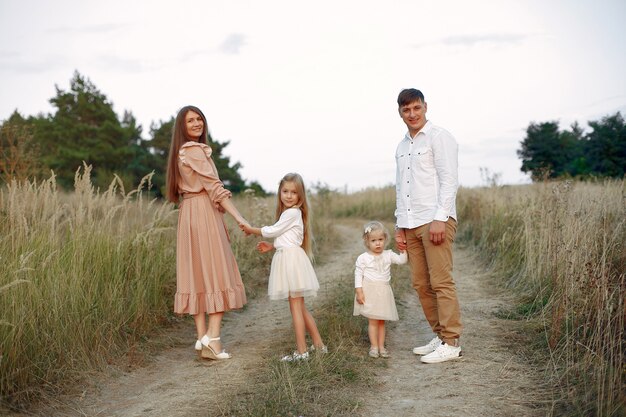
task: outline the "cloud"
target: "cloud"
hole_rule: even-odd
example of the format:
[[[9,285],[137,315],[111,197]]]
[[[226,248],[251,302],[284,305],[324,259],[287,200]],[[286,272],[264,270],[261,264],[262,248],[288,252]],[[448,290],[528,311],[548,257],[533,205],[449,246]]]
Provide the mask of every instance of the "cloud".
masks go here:
[[[465,46],[472,47],[478,44],[483,44],[483,43],[496,45],[505,44],[516,44],[521,42],[527,38],[527,35],[518,34],[494,33],[493,34],[477,35],[465,35],[453,36],[445,38],[441,41],[444,45],[457,46]]]
[[[7,60],[16,59],[20,57],[20,54],[14,51],[0,50],[0,60]]]
[[[484,158],[488,159],[495,156],[502,157],[516,156],[516,152],[524,136],[520,131],[519,136],[516,135],[512,136],[506,133],[502,133],[501,136],[484,138],[477,142],[463,142],[459,143],[459,152],[466,156]]]
[[[68,26],[62,26],[50,28],[46,30],[47,33],[56,34],[74,34],[78,33],[85,34],[98,34],[114,32],[127,26],[126,24],[110,23],[104,23],[106,24],[101,24],[84,26],[80,27]]]
[[[240,49],[246,44],[246,39],[245,35],[238,33],[233,33],[226,37],[226,39],[220,44],[219,49],[222,53],[229,55],[236,55],[240,53]]]
[[[0,52],[0,72],[29,73],[29,74],[44,73],[58,68],[62,68],[68,61],[66,57],[59,55],[51,55],[40,57],[33,59],[27,57],[20,53],[2,51],[4,52]]]
[[[210,49],[195,49],[197,50],[192,50],[188,52],[183,53],[180,57],[178,61],[181,62],[186,62],[209,55],[210,54],[215,53],[215,51]]]
[[[610,96],[602,98],[593,102],[589,103],[586,107],[593,107],[616,101],[622,103],[617,103],[623,105],[624,100],[626,97],[625,95],[612,95],[614,96]]]
[[[114,70],[118,70],[122,72],[134,73],[141,72],[151,69],[141,60],[137,59],[130,59],[117,56],[113,55],[100,55],[97,59],[98,64],[103,67],[107,69]]]
[[[179,62],[186,62],[205,57],[209,55],[219,53],[229,55],[237,55],[241,52],[241,48],[246,45],[246,36],[239,33],[232,33],[225,38],[216,48],[209,48],[190,50],[180,55]]]
[[[438,45],[451,46],[472,47],[481,44],[498,45],[496,46],[516,44],[523,42],[531,36],[526,34],[502,33],[492,33],[490,34],[458,35],[446,37],[436,41],[421,43],[411,45],[415,48],[419,48]]]

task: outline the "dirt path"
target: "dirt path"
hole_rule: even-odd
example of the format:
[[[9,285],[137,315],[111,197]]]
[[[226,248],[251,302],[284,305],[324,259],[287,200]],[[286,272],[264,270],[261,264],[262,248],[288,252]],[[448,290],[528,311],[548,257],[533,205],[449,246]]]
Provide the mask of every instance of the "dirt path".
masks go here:
[[[198,361],[194,349],[195,329],[191,321],[176,327],[168,337],[173,347],[160,353],[146,366],[127,373],[119,373],[103,380],[93,381],[80,396],[71,398],[59,398],[56,403],[46,406],[46,410],[34,411],[35,415],[50,416],[136,416],[183,417],[220,415],[220,404],[234,392],[245,389],[255,374],[264,370],[264,358],[290,353],[291,346],[280,352],[270,352],[266,342],[277,337],[293,340],[289,308],[287,302],[270,302],[266,296],[251,301],[243,311],[227,313],[224,320],[222,339],[228,351],[234,355],[233,359],[224,361]],[[354,253],[361,251],[361,242],[351,236],[355,229],[339,224],[339,235],[349,235],[323,265],[316,265],[316,271],[320,285],[318,296],[310,301],[314,304],[322,301],[333,288],[333,280],[339,275],[352,268]],[[220,381],[216,385],[211,381]]]
[[[399,302],[400,320],[388,333],[388,346],[392,354],[385,367],[377,369],[380,386],[372,388],[372,392],[355,392],[355,398],[361,399],[362,403],[355,415],[368,416],[527,416],[542,415],[531,407],[524,390],[534,391],[532,379],[522,359],[510,355],[509,349],[512,343],[510,323],[494,317],[493,311],[508,301],[504,296],[491,288],[467,252],[456,248],[455,278],[458,286],[465,329],[463,341],[465,360],[433,365],[423,365],[410,349],[419,342],[426,342],[432,337],[413,291],[407,291]],[[204,415],[221,415],[220,404],[234,392],[253,388],[248,385],[256,374],[263,371],[265,358],[288,352],[270,352],[265,343],[273,337],[291,339],[291,322],[287,303],[268,301],[265,296],[250,302],[244,311],[226,314],[222,337],[234,359],[226,361],[198,361],[193,350],[194,331],[192,322],[188,321],[174,328],[167,338],[171,347],[156,355],[147,366],[128,372],[119,372],[104,379],[96,377],[79,396],[59,398],[43,410],[33,411],[34,415],[57,416],[159,416],[177,417]],[[363,250],[360,240],[360,230],[352,222],[337,225],[344,241],[337,245],[337,251],[327,257],[325,264],[315,266],[322,289],[313,303],[319,303],[332,291],[335,278],[353,269],[354,258]]]
[[[496,318],[494,311],[512,301],[507,295],[491,286],[484,272],[477,265],[469,251],[456,246],[454,275],[461,306],[464,333],[462,337],[464,359],[437,364],[423,364],[412,352],[413,347],[427,343],[434,336],[425,319],[416,295],[412,290],[405,292],[399,303],[400,322],[388,334],[388,345],[394,356],[388,361],[388,368],[377,373],[383,387],[377,398],[370,398],[365,404],[363,416],[373,417],[394,416],[455,416],[544,416],[547,411],[536,408],[538,393],[537,381],[540,375],[523,358],[514,355],[514,344],[519,341],[515,329],[518,323]]]

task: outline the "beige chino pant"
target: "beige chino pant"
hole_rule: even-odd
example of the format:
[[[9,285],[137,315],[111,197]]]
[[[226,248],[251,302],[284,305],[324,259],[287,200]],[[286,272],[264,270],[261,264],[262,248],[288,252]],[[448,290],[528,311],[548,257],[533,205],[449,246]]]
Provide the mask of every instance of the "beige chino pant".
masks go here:
[[[446,240],[438,245],[434,245],[430,240],[429,228],[430,223],[411,229],[406,229],[407,251],[412,273],[412,284],[419,298],[426,318],[434,332],[448,345],[457,346],[462,330],[459,305],[452,273],[453,268],[452,245],[455,239],[457,223],[452,217],[446,223]]]

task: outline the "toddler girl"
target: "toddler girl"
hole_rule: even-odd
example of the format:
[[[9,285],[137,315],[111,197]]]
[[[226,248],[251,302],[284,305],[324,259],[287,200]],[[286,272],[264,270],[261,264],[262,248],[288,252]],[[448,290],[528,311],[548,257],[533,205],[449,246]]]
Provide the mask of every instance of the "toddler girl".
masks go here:
[[[392,263],[403,264],[407,262],[407,253],[402,251],[399,255],[390,250],[384,250],[389,237],[388,233],[382,223],[373,220],[365,225],[362,238],[367,251],[357,258],[355,272],[355,293],[354,315],[361,315],[369,318],[368,331],[370,345],[369,356],[374,358],[381,357],[386,358],[390,356],[385,348],[385,320],[398,320],[398,316],[394,298],[390,284],[390,268]]]
[[[313,342],[312,349],[326,354],[327,348],[323,343],[314,319],[305,306],[304,296],[316,296],[319,284],[309,257],[311,250],[311,233],[309,227],[309,209],[303,180],[299,174],[289,173],[281,179],[278,190],[276,217],[277,221],[274,225],[256,228],[244,223],[239,226],[248,234],[260,235],[267,238],[274,238],[274,244],[262,240],[257,245],[258,252],[265,253],[275,248],[276,252],[272,260],[268,289],[268,294],[271,300],[288,299],[296,338],[297,349],[293,354],[282,357],[282,361],[296,361],[309,359],[306,343],[305,330],[309,332]]]

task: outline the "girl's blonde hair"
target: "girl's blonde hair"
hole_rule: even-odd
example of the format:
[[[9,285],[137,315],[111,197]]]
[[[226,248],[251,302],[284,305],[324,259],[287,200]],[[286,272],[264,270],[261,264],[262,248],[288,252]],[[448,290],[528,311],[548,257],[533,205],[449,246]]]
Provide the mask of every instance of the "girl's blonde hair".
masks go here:
[[[372,232],[378,231],[382,231],[384,235],[386,244],[389,239],[389,234],[386,228],[381,222],[377,221],[369,221],[364,227],[362,236],[365,247],[369,250],[368,241],[369,237]]]
[[[297,193],[299,198],[298,203],[293,207],[298,207],[301,211],[304,228],[303,239],[301,246],[310,258],[313,258],[312,247],[313,236],[309,225],[310,217],[310,209],[307,198],[304,182],[301,176],[296,173],[287,173],[281,180],[278,188],[277,199],[276,220],[278,220],[283,211],[288,208],[281,202],[281,189],[286,182],[291,182],[295,184]]]

